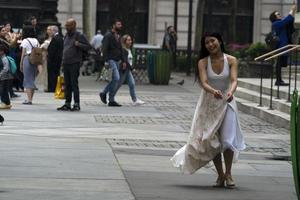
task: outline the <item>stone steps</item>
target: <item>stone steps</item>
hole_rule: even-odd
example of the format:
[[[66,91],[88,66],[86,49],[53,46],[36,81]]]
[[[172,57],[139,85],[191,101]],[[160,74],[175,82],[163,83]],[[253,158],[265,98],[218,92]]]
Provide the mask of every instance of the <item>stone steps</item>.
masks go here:
[[[263,90],[262,99],[262,107],[259,106],[260,98],[260,79],[239,79],[238,86],[239,86],[236,91],[235,95],[237,102],[238,108],[242,111],[260,118],[272,123],[276,123],[280,127],[284,127],[282,128],[290,129],[290,107],[291,103],[287,102],[288,92],[288,87],[279,87],[279,95],[281,99],[276,98],[277,91],[277,87],[273,88],[272,109],[270,109],[270,92],[271,94],[270,85],[270,79],[264,79],[263,82],[262,92]],[[291,89],[292,94],[293,89]]]

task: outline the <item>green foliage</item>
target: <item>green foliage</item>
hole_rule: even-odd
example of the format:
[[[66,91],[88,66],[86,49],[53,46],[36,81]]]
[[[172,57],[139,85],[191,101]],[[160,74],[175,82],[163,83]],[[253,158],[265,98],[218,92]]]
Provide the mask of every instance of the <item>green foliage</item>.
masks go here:
[[[226,52],[231,55],[234,56],[239,59],[243,59],[247,57],[246,51],[249,47],[249,45],[247,44],[241,44],[231,43],[233,44],[229,44],[225,46]]]
[[[253,59],[264,54],[268,52],[269,50],[266,44],[264,43],[259,42],[251,44],[249,48],[246,51],[247,57],[251,60],[255,60]]]
[[[176,59],[177,69],[182,72],[186,70],[187,64],[187,56],[185,55],[178,55]],[[197,66],[198,60],[198,56],[196,55],[192,55],[191,58],[191,70],[193,71]]]

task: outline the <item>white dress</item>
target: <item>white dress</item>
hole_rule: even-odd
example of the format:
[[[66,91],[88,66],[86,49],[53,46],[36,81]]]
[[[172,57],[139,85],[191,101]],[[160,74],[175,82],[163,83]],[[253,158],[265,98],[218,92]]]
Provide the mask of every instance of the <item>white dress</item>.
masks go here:
[[[234,151],[234,158],[236,161],[240,150],[245,150],[245,143],[241,131],[236,103],[234,98],[229,104],[225,99],[217,99],[211,94],[202,89],[200,95],[196,108],[189,136],[186,145],[179,149],[171,159],[174,166],[180,168],[182,172],[193,173],[210,162],[218,154],[229,148]],[[225,97],[230,85],[230,69],[226,55],[224,53],[224,65],[223,70],[220,74],[216,74],[212,69],[210,56],[208,59],[207,72],[208,83],[214,88],[222,91]]]

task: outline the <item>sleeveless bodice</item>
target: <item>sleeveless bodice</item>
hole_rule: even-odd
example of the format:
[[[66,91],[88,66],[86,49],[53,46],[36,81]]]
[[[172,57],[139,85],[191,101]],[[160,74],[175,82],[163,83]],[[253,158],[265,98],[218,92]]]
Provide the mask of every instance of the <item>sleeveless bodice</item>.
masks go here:
[[[224,58],[223,71],[219,74],[217,74],[213,71],[211,61],[210,55],[208,58],[207,73],[208,83],[214,88],[220,90],[224,93],[229,87],[230,79],[230,70],[227,58],[227,57],[224,53]]]

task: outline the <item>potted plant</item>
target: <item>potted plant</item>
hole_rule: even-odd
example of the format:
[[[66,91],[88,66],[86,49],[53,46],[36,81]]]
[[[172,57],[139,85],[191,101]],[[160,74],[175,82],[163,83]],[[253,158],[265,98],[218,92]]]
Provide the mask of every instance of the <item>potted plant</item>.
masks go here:
[[[256,61],[254,60],[255,58],[260,56],[270,51],[266,44],[259,42],[250,45],[248,49],[246,51],[246,65],[242,66],[246,69],[241,69],[244,70],[245,77],[254,78],[258,78],[261,76],[261,72],[263,78],[270,78],[272,73],[272,69],[273,65],[271,61],[262,61],[264,60]]]

